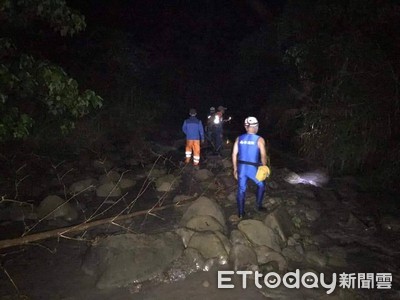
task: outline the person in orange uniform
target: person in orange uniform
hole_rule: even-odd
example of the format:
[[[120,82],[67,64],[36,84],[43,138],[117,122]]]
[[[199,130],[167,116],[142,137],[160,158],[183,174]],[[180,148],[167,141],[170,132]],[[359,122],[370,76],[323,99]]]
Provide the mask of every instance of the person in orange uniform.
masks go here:
[[[185,159],[185,163],[190,163],[191,158],[193,154],[193,165],[198,167],[200,160],[200,142],[204,143],[204,130],[202,122],[196,117],[197,113],[193,107],[189,112],[190,117],[183,122],[182,129],[186,136]]]

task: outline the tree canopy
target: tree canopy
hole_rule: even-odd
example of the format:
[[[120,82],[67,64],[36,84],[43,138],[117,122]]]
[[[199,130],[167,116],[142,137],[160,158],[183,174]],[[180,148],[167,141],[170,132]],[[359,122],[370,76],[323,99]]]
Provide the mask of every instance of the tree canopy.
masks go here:
[[[380,1],[364,0],[342,1],[315,0],[311,1],[289,1],[279,24],[280,45],[285,54],[283,59],[296,68],[298,75],[298,83],[307,95],[303,100],[303,121],[297,136],[302,153],[311,159],[322,163],[335,173],[350,173],[374,170],[378,181],[392,181],[399,176],[400,146],[400,84],[399,80],[400,68],[398,57],[400,50],[400,39],[398,33],[400,22],[400,6],[393,1]]]
[[[17,35],[26,30],[35,32],[30,38],[43,33],[49,27],[62,36],[71,36],[85,29],[86,24],[83,16],[69,8],[64,0],[1,0],[0,5],[0,20],[3,24],[0,33],[0,141],[24,138],[36,131],[37,132],[45,126],[59,129],[64,133],[74,127],[75,121],[83,116],[93,109],[102,106],[102,98],[90,90],[80,91],[77,81],[72,78],[59,66],[40,56],[31,55],[28,41],[22,41]]]

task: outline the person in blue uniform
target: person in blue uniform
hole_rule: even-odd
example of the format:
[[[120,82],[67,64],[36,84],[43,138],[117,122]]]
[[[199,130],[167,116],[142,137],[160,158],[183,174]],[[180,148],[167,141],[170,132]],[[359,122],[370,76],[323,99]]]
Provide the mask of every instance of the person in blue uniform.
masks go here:
[[[196,117],[197,113],[196,109],[191,108],[189,112],[190,117],[183,122],[182,129],[186,136],[185,158],[185,162],[187,165],[190,161],[193,154],[193,166],[199,166],[201,146],[199,142],[204,143],[204,129],[201,121]]]
[[[257,171],[259,166],[267,166],[267,158],[265,144],[265,140],[257,134],[259,127],[258,120],[254,117],[249,117],[245,119],[244,126],[246,130],[245,134],[239,136],[235,141],[232,154],[233,174],[236,180],[238,180],[237,202],[238,214],[239,218],[242,218],[245,214],[245,197],[248,179],[252,180],[257,185],[256,204],[256,208],[259,212],[265,210],[262,204],[265,191],[265,182],[257,180],[256,177]]]

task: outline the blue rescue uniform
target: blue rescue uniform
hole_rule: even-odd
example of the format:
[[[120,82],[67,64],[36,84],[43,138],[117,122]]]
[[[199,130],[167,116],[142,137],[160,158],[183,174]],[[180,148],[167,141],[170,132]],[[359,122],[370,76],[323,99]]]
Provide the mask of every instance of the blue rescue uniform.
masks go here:
[[[189,140],[204,140],[204,129],[201,121],[194,116],[191,116],[191,117],[185,120],[182,126],[182,130],[186,135],[186,139]]]
[[[258,145],[258,140],[260,136],[253,134],[244,134],[238,137],[238,182],[239,186],[237,194],[237,199],[238,211],[239,215],[243,215],[244,211],[245,201],[245,196],[247,185],[247,180],[251,179],[257,186],[256,204],[258,208],[262,206],[263,199],[265,190],[265,185],[264,181],[260,181],[256,179],[256,175],[258,168],[261,164],[260,157],[260,151]]]

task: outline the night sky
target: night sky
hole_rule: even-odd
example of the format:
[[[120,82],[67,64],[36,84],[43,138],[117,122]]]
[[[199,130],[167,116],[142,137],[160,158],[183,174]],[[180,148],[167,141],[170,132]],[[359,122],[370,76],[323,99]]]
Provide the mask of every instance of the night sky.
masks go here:
[[[245,90],[237,88],[238,64],[241,44],[243,40],[250,37],[253,33],[268,27],[280,11],[282,1],[242,1],[238,0],[230,1],[97,1],[79,1],[75,0],[69,2],[71,6],[77,9],[86,16],[87,24],[86,32],[101,27],[119,31],[129,35],[131,44],[149,52],[151,64],[157,65],[153,74],[147,74],[146,84],[153,90],[160,90],[162,71],[173,72],[173,79],[170,85],[171,93],[169,104],[177,105],[180,114],[192,106],[197,108],[202,114],[206,114],[209,106],[227,105],[231,112],[243,107],[243,103],[256,96],[247,94]],[[257,108],[249,107],[249,112]],[[270,80],[267,77],[261,80]]]

